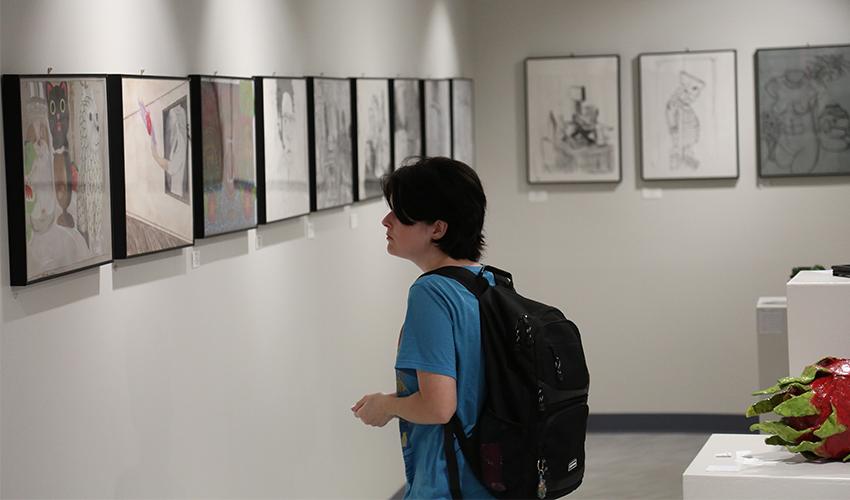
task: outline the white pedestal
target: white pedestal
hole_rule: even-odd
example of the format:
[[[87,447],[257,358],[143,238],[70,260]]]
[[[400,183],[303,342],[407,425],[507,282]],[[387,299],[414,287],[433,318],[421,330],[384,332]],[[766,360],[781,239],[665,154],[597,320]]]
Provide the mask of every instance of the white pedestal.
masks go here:
[[[801,455],[788,452],[782,447],[764,445],[764,435],[713,434],[683,474],[683,496],[684,500],[709,499],[844,499],[850,498],[850,464],[839,462],[814,463],[806,461]]]
[[[798,376],[804,367],[814,363],[825,356],[850,357],[850,278],[834,277],[831,270],[825,271],[802,271],[787,283],[788,315],[789,375]]]
[[[789,375],[788,347],[787,308],[787,297],[759,297],[757,304],[757,322],[758,388],[763,389],[774,385],[778,379]],[[776,419],[773,414],[764,414],[759,417],[760,421]],[[763,397],[754,398],[754,402]]]

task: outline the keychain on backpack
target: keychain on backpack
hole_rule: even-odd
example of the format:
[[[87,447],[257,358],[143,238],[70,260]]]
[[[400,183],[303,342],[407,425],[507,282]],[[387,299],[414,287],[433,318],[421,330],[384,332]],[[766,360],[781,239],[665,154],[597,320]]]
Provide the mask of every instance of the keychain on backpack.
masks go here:
[[[538,479],[537,494],[538,498],[542,500],[546,497],[547,493],[547,488],[545,480],[545,475],[548,469],[545,459],[540,459],[537,464],[538,472]]]

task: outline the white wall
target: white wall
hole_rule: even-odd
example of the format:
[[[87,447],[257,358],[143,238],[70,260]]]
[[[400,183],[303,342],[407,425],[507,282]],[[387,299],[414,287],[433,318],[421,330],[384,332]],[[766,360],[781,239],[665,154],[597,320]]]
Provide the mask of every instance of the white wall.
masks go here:
[[[550,303],[561,304],[581,329],[591,371],[591,411],[598,413],[743,413],[757,384],[755,305],[759,295],[783,295],[790,270],[796,265],[835,264],[850,260],[850,178],[835,178],[758,181],[756,171],[753,53],[757,47],[850,43],[850,4],[844,0],[727,0],[709,1],[653,0],[589,0],[553,1],[472,0],[471,9],[476,97],[477,163],[489,195],[489,262],[514,270],[519,288]],[[636,156],[636,57],[640,52],[686,50],[737,48],[740,180],[641,183]],[[571,54],[621,54],[623,181],[618,185],[529,186],[526,181],[523,59],[530,56],[554,56]],[[643,187],[663,189],[663,199],[643,200],[640,194]],[[547,190],[548,203],[529,203],[528,191]]]
[[[407,287],[418,272],[411,264],[387,257],[380,219],[386,207],[379,201],[354,206],[360,226],[351,230],[347,211],[335,210],[312,216],[317,238],[306,240],[300,219],[197,243],[203,265],[192,270],[188,250],[131,260],[21,289],[10,290],[6,220],[5,180],[0,181],[0,373],[0,451],[2,496],[10,498],[185,497],[284,497],[387,498],[404,484],[396,424],[378,430],[364,426],[351,415],[349,406],[365,392],[394,391],[393,361],[398,330],[403,316]],[[183,75],[193,73],[358,76],[468,76],[470,42],[465,36],[468,13],[465,4],[443,0],[301,0],[171,0],[3,0],[1,13],[2,73],[87,72],[111,72]],[[262,235],[263,247],[256,249],[255,234]]]

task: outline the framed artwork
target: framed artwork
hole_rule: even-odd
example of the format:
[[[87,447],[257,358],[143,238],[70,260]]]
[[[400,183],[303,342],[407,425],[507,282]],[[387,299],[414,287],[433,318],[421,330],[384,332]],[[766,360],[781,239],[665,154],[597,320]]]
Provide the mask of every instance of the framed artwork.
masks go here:
[[[102,75],[3,75],[2,85],[6,162],[10,268],[10,285],[22,286],[112,262],[112,236],[108,126],[106,77]]]
[[[425,156],[440,156],[451,157],[451,142],[452,138],[451,125],[451,115],[450,80],[424,80]]]
[[[256,111],[257,202],[258,221],[262,224],[290,218],[309,213],[310,209],[308,131],[307,108],[307,86],[305,78],[269,77],[255,77]]]
[[[384,175],[390,173],[393,167],[391,146],[390,107],[390,84],[388,79],[366,78],[357,78],[355,83],[357,155],[358,179],[356,200],[364,200],[382,197],[381,179]]]
[[[850,175],[850,45],[760,49],[755,53],[759,174],[763,177],[781,177]]]
[[[614,55],[529,58],[525,60],[527,131],[528,183],[557,183],[620,182],[621,176],[619,73],[619,55]]]
[[[109,93],[109,118],[114,125],[110,129],[112,179],[114,235],[113,250],[116,258],[128,258],[193,245],[191,162],[191,152],[189,82],[186,78],[146,76],[110,75],[108,79]]]
[[[464,78],[451,79],[452,153],[452,157],[474,168],[474,139],[473,116],[474,107],[473,92],[473,80]]]
[[[310,179],[312,211],[322,210],[341,206],[352,203],[354,199],[357,173],[354,167],[353,130],[354,123],[352,117],[353,102],[352,81],[341,78],[322,78],[307,78],[310,155]]]
[[[422,112],[423,99],[422,84],[421,80],[415,79],[396,79],[392,81],[393,139],[393,166],[400,166],[407,158],[423,156],[423,144],[424,116]]]
[[[194,206],[195,238],[202,238],[249,229],[257,225],[256,194],[256,175],[254,123],[254,81],[249,78],[194,75],[189,78],[194,114],[192,122],[194,141],[194,190],[199,195]]]
[[[732,50],[645,53],[639,56],[641,133],[641,179],[648,180],[737,178],[739,174],[737,133],[737,107],[736,52]]]

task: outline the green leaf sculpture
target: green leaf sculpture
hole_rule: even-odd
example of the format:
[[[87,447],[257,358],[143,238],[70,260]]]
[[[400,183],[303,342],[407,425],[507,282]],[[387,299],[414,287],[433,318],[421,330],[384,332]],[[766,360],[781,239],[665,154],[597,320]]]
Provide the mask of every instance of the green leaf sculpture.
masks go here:
[[[776,385],[752,394],[770,397],[754,404],[747,409],[746,416],[751,417],[770,412],[782,417],[779,421],[770,421],[754,424],[750,427],[750,431],[762,431],[770,435],[765,442],[772,445],[784,445],[790,452],[801,453],[808,459],[825,459],[850,461],[850,359],[827,357],[813,365],[807,366],[799,377],[783,377]]]

